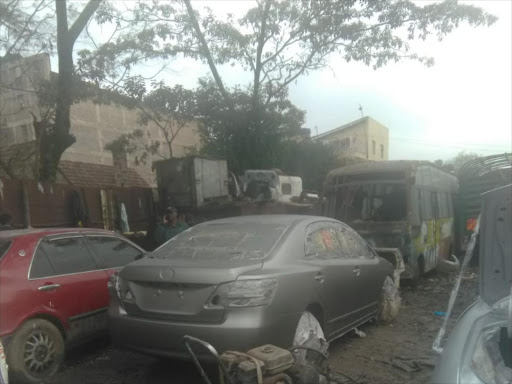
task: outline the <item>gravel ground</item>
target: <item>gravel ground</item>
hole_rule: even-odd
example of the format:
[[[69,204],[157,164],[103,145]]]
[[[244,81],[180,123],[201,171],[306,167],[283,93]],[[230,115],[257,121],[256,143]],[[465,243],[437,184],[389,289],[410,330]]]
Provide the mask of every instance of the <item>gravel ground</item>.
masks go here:
[[[417,288],[402,286],[402,307],[399,315],[393,323],[385,325],[369,323],[359,329],[367,336],[361,337],[352,332],[331,344],[330,353],[330,362],[333,369],[349,376],[359,384],[372,383],[427,383],[437,356],[431,351],[431,346],[443,319],[433,312],[445,310],[456,275],[432,273],[424,277]],[[179,361],[159,359],[114,349],[104,342],[90,344],[72,352],[61,371],[51,382],[55,384],[165,384],[193,384],[201,381],[192,364]],[[477,270],[471,270],[465,274],[450,324],[450,328],[464,309],[476,299],[478,293]]]

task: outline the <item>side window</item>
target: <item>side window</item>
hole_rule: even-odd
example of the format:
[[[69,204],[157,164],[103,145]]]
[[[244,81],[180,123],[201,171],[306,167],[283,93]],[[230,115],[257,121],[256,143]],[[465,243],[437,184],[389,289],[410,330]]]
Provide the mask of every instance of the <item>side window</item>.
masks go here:
[[[446,193],[439,193],[437,194],[438,198],[439,216],[441,218],[446,218],[450,216],[449,214],[448,199],[448,194]]]
[[[447,196],[448,210],[448,217],[453,218],[454,216],[453,199],[452,195],[448,193],[445,195]]]
[[[135,258],[141,254],[141,251],[127,242],[115,237],[107,236],[87,236],[87,238],[92,247],[93,251],[104,261],[104,268],[115,268],[122,267],[130,262],[135,260]]]
[[[431,196],[432,212],[432,217],[437,218],[441,217],[440,216],[439,198],[438,197],[439,194],[436,192],[431,192]]]
[[[374,255],[369,246],[360,235],[350,228],[344,226],[341,234],[345,242],[347,250],[349,254],[349,258],[353,259],[368,258],[374,258]]]
[[[341,257],[343,250],[335,229],[332,223],[324,222],[312,223],[306,230],[305,252],[306,258],[311,259],[319,258],[323,259],[328,258],[334,258]]]
[[[433,216],[432,207],[432,202],[431,191],[421,190],[420,191],[421,216],[422,220],[431,220]]]
[[[47,277],[56,275],[56,274],[46,255],[42,249],[41,244],[35,252],[34,257],[32,261],[32,265],[31,265],[29,278],[31,279]]]
[[[98,268],[92,256],[86,246],[82,237],[70,237],[68,238],[60,238],[41,242],[40,246],[47,256],[50,263],[55,271],[55,275],[60,275],[85,272],[97,270]]]
[[[292,193],[292,188],[290,183],[283,183],[281,187],[282,189],[282,194],[285,195],[291,195]]]

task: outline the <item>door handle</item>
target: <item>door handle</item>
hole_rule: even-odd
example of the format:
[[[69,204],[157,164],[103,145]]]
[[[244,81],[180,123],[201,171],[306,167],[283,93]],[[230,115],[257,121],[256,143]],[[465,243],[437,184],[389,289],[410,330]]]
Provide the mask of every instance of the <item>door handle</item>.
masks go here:
[[[323,274],[319,274],[315,276],[315,280],[319,282],[319,283],[323,283],[325,280],[325,276]]]
[[[50,284],[48,285],[44,285],[38,288],[39,291],[50,291],[55,290],[59,288],[60,288],[60,284]]]
[[[361,271],[359,267],[355,267],[353,270],[354,275],[358,276],[360,275],[360,271]]]

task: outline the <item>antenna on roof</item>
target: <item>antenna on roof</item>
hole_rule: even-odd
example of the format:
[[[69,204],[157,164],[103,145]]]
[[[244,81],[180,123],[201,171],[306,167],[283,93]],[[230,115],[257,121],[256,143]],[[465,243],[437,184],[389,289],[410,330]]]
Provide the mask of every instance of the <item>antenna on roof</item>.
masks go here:
[[[363,118],[364,116],[363,112],[363,108],[362,108],[361,104],[359,104],[359,108],[358,108],[361,113],[361,117]]]
[[[319,126],[315,125],[316,136],[318,136],[318,127]]]

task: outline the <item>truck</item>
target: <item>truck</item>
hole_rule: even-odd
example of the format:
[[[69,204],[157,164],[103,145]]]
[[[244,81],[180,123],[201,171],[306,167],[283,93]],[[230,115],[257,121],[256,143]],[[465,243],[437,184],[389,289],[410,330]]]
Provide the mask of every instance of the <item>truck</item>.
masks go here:
[[[186,210],[194,211],[202,208],[210,204],[229,201],[228,180],[228,172],[227,161],[222,159],[218,159],[202,156],[186,156],[188,157],[174,158],[154,162],[153,166],[156,171],[159,202],[161,208],[173,206]]]

